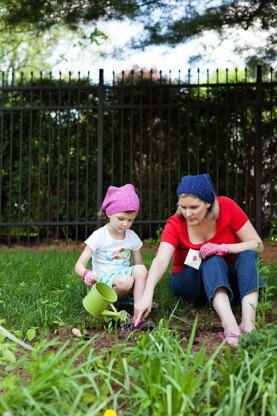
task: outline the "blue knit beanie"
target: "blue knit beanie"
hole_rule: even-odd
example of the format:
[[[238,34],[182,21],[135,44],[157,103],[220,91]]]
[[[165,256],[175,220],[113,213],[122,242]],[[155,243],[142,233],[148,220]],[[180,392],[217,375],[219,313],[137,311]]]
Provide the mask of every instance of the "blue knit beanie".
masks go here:
[[[201,174],[199,175],[187,176],[183,176],[180,183],[177,188],[176,192],[178,197],[182,194],[190,194],[196,196],[202,200],[211,204],[215,201],[215,194],[211,179],[209,174]]]

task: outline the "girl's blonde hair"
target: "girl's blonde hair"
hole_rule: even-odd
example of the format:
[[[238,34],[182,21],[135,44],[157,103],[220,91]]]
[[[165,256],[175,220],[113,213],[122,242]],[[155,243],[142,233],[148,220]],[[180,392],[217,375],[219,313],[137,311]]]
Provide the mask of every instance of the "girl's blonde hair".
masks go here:
[[[210,219],[214,219],[217,220],[219,215],[220,207],[219,209],[219,204],[216,196],[215,195],[215,199],[208,209],[208,216],[206,216]],[[196,198],[205,203],[207,203],[207,201],[205,201],[195,195],[189,194],[184,193],[179,195],[179,199],[183,197],[187,197],[188,196]],[[183,215],[180,210],[179,207],[179,200],[178,200],[176,213],[179,217],[183,217]]]

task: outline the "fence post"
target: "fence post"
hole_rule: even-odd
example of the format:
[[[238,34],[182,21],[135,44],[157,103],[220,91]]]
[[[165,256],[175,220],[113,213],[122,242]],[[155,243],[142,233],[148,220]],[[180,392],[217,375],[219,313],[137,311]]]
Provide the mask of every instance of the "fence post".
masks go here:
[[[256,229],[259,235],[261,236],[261,183],[261,171],[262,167],[261,146],[262,122],[262,66],[257,64],[256,71],[256,124],[255,147],[255,207],[256,225]]]
[[[101,208],[103,193],[103,129],[104,107],[104,73],[103,69],[99,69],[99,74],[98,97],[98,117],[97,148],[97,210]],[[102,225],[101,219],[97,218],[97,229]]]

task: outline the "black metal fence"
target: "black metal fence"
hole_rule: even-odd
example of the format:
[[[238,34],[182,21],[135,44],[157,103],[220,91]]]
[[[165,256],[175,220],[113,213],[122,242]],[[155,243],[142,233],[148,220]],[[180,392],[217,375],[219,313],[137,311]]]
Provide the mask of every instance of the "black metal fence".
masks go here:
[[[0,240],[1,244],[24,243],[38,243],[42,240],[82,240],[100,225],[97,214],[107,187],[111,184],[118,186],[131,181],[138,189],[143,204],[134,228],[144,238],[155,237],[156,230],[163,226],[167,217],[175,212],[176,202],[175,189],[182,175],[209,172],[213,180],[217,193],[234,198],[247,213],[261,235],[268,234],[271,222],[276,219],[276,144],[277,84],[272,70],[266,80],[262,79],[261,67],[257,67],[257,75],[255,81],[249,81],[247,71],[241,81],[237,73],[234,80],[229,80],[227,70],[223,83],[219,79],[191,82],[189,73],[186,81],[167,79],[159,73],[124,73],[110,84],[105,83],[103,71],[99,70],[99,83],[93,83],[89,78],[83,79],[42,77],[26,79],[2,73],[2,84],[0,90],[1,115],[0,120],[1,145],[0,152]]]

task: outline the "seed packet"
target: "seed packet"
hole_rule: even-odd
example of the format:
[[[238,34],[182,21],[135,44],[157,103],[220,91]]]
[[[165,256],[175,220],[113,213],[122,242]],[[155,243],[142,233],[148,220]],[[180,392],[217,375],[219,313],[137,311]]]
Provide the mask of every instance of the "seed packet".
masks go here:
[[[201,259],[199,255],[199,251],[191,249],[190,249],[184,262],[184,264],[185,264],[198,270],[200,266],[201,262]]]

